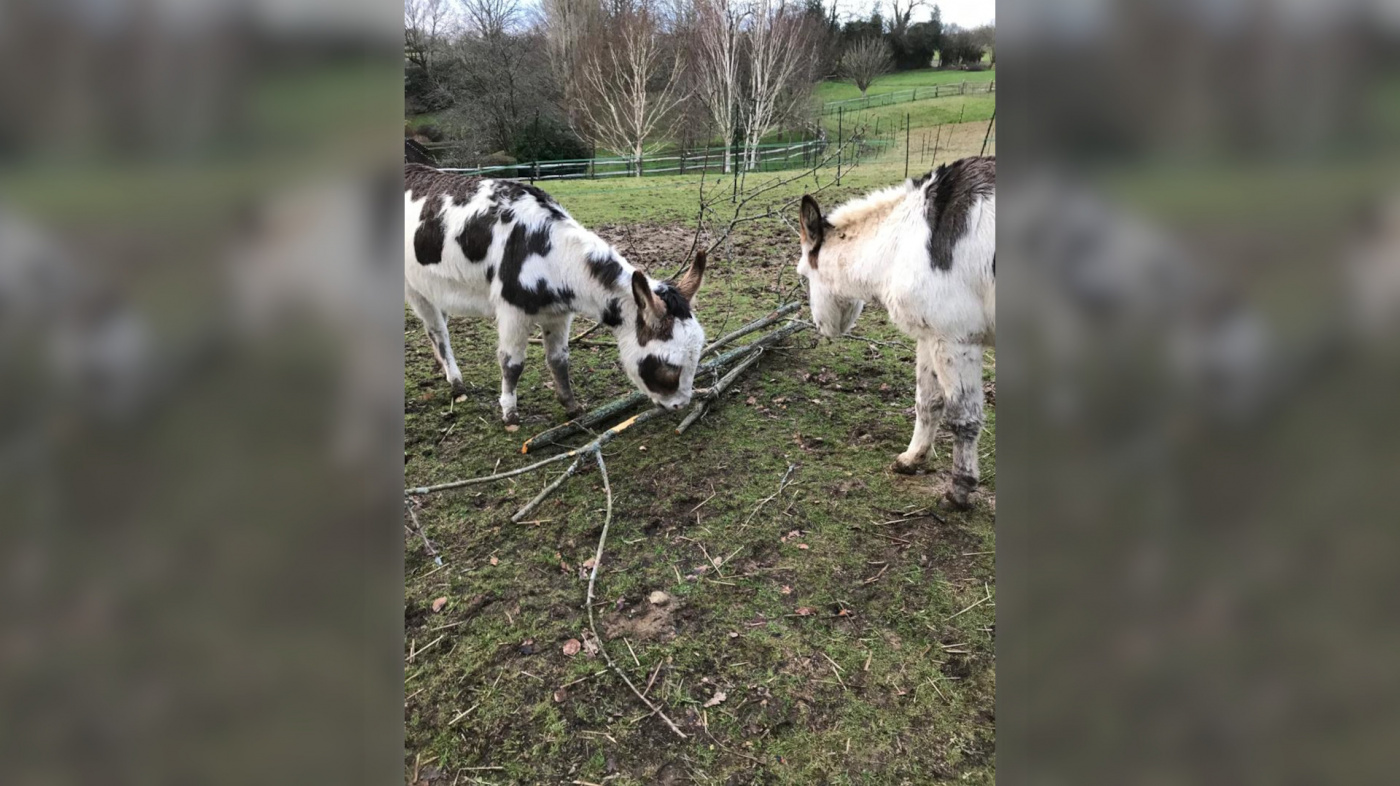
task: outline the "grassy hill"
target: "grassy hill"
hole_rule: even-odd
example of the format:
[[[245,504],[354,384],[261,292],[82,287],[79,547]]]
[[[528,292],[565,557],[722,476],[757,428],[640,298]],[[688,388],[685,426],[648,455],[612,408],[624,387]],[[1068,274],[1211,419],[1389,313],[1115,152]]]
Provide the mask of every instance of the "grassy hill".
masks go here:
[[[964,82],[983,82],[995,80],[997,71],[967,71],[923,69],[888,74],[878,78],[868,89],[868,95],[873,95],[907,90],[911,88]],[[860,90],[850,81],[832,79],[820,83],[814,93],[821,102],[861,98]]]

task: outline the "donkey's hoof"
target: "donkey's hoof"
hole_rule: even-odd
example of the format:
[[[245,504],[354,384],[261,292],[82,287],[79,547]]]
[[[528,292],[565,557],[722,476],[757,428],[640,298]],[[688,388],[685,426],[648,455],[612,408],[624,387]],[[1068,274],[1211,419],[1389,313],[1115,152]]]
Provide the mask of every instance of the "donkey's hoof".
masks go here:
[[[511,410],[503,415],[503,420],[507,431],[516,431],[519,427],[519,418],[516,410]]]
[[[966,511],[972,508],[971,498],[969,494],[959,492],[957,489],[951,489],[944,493],[945,499],[953,510]]]
[[[897,457],[891,465],[891,470],[896,473],[906,475],[916,475],[920,466],[916,463],[905,463],[901,458]]]
[[[977,482],[973,479],[962,477],[955,477],[951,486],[945,494],[945,498],[952,508],[961,511],[969,510],[972,506],[972,498],[976,488]]]
[[[451,393],[454,400],[460,400],[466,397],[467,392],[467,387],[462,379],[451,380]]]
[[[571,420],[577,418],[586,412],[585,408],[576,402],[572,402],[572,403],[564,405],[567,418]]]

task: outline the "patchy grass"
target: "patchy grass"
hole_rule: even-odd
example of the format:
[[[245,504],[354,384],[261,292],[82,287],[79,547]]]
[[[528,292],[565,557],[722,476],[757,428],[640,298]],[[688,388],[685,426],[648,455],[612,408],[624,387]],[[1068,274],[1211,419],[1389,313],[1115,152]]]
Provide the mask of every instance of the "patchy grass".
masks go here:
[[[886,74],[876,79],[869,87],[867,96],[908,90],[912,88],[936,85],[993,81],[996,77],[996,70],[972,71],[923,69]],[[815,90],[816,99],[823,102],[859,98],[862,94],[852,81],[832,79],[821,82]]]
[[[602,521],[603,492],[595,467],[572,479],[522,525],[507,521],[554,473],[429,496],[419,517],[446,564],[437,569],[415,536],[406,536],[405,663],[406,770],[425,782],[438,772],[448,784],[460,771],[490,783],[604,782],[621,785],[698,783],[867,784],[994,781],[995,479],[995,396],[982,444],[985,489],[969,515],[943,510],[937,495],[948,479],[950,444],[942,434],[928,474],[907,479],[886,469],[911,435],[914,388],[912,345],[873,307],[860,321],[857,334],[896,346],[800,335],[750,370],[713,411],[682,438],[662,419],[619,437],[605,453],[615,496],[615,520],[598,580],[600,624],[611,653],[640,687],[657,675],[650,693],[692,738],[680,741],[611,674],[596,676],[602,660],[562,654],[564,643],[586,629],[584,562],[592,556]],[[482,320],[454,320],[450,330],[470,391],[466,401],[453,404],[416,318],[405,313],[405,473],[412,486],[521,467],[520,442],[564,417],[548,389],[541,348],[533,344],[520,385],[521,431],[509,434],[498,424],[494,326]],[[608,183],[562,182],[546,186],[577,217],[643,265],[678,262],[692,234],[696,177]],[[794,239],[785,223],[772,219],[746,224],[727,253],[717,255],[697,307],[710,335],[715,337],[776,306],[793,282]],[[593,406],[630,391],[611,347],[573,349],[575,392]],[[831,203],[903,177],[903,157],[860,166],[823,200]],[[977,151],[982,132],[968,123],[948,157]],[[816,185],[809,180],[773,192],[774,205]],[[673,597],[665,607],[652,607],[647,596],[658,589]],[[763,506],[791,464],[792,483]],[[983,377],[995,389],[992,353]],[[718,690],[728,698],[706,708]]]

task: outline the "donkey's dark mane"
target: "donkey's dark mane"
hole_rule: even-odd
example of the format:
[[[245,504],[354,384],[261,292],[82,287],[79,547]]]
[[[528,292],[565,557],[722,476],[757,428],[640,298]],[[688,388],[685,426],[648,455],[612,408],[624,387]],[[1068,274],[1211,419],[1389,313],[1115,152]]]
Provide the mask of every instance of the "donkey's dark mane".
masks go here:
[[[966,232],[969,213],[977,200],[991,195],[995,189],[995,156],[964,158],[950,164],[946,164],[915,182],[915,187],[927,189],[925,215],[930,231],[927,247],[931,265],[936,269],[946,271],[951,270],[954,246]]]

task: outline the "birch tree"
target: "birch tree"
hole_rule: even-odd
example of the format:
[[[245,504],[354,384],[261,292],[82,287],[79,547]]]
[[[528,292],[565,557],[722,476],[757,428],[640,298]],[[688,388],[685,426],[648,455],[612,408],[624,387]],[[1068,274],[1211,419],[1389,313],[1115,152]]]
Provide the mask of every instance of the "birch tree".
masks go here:
[[[695,36],[698,94],[723,142],[723,172],[731,172],[732,152],[738,130],[743,86],[741,82],[741,27],[748,14],[740,5],[740,0],[696,0],[696,19]]]
[[[637,161],[635,174],[641,175],[640,161],[648,146],[664,129],[668,117],[687,96],[682,87],[683,62],[678,51],[668,45],[661,21],[649,3],[642,2],[626,7],[618,7],[605,23],[603,34],[595,37],[580,70],[577,103],[583,134],[597,146],[621,152]]]
[[[752,0],[748,29],[745,37],[748,65],[748,99],[744,118],[746,166],[751,169],[758,163],[758,144],[766,134],[776,129],[799,96],[793,94],[801,75],[806,73],[811,60],[811,31],[799,9],[788,4],[787,0]]]

